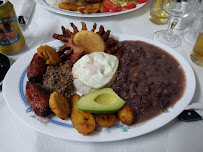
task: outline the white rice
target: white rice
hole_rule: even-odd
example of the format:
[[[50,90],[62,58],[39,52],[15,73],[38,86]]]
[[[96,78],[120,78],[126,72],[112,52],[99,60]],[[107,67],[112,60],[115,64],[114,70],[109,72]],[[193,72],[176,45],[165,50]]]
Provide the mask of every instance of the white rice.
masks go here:
[[[82,96],[83,95],[85,95],[98,89],[100,88],[95,89],[97,88],[93,88],[86,85],[79,80],[78,79],[74,79],[73,82],[75,88],[77,93]],[[103,87],[106,88],[104,87],[109,88],[111,86],[114,81],[116,77],[117,73],[116,73],[109,83],[105,86]]]
[[[84,95],[96,90],[96,89],[90,87],[84,84],[79,80],[78,79],[74,79],[74,85],[76,89],[77,93],[81,94],[79,95]]]

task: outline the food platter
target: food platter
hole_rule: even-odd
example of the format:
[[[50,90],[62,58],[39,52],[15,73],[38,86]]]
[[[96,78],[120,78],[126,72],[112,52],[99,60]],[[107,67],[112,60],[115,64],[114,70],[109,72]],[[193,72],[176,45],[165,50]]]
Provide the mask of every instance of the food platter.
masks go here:
[[[113,12],[97,13],[87,14],[78,12],[76,11],[72,11],[61,9],[51,5],[46,1],[48,0],[36,0],[38,3],[46,9],[53,12],[65,15],[73,16],[78,17],[102,17],[109,16],[118,15],[131,12],[136,10],[144,6],[147,3],[137,4],[137,7],[133,9],[126,10],[119,12]]]
[[[152,40],[144,38],[131,35],[113,34],[114,38],[118,39],[119,41],[128,40],[140,40],[157,46],[163,49],[174,57],[179,62],[183,69],[185,73],[186,81],[186,86],[184,94],[180,100],[174,105],[159,115],[141,124],[135,124],[131,126],[127,126],[122,124],[117,124],[110,128],[97,128],[93,134],[86,136],[79,134],[72,124],[69,118],[65,120],[61,120],[56,116],[51,116],[44,118],[36,116],[32,110],[29,106],[25,97],[25,85],[27,81],[26,71],[29,64],[33,56],[37,49],[31,50],[14,63],[8,72],[4,80],[3,85],[3,94],[6,102],[13,114],[19,118],[25,123],[34,129],[45,134],[64,139],[77,141],[90,142],[102,142],[122,140],[131,138],[146,134],[159,128],[165,125],[178,116],[191,101],[195,91],[196,86],[196,82],[193,70],[187,61],[178,53],[174,50],[164,45],[158,43]],[[63,43],[56,40],[48,43],[46,44],[53,47],[57,50]]]

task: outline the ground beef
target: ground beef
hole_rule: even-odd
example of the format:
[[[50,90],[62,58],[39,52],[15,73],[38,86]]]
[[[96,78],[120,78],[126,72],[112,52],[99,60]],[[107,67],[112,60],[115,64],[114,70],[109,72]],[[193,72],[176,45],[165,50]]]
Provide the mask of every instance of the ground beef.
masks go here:
[[[74,92],[73,78],[71,70],[71,66],[70,66],[68,61],[64,63],[60,63],[59,65],[52,66],[48,66],[44,75],[43,74],[43,78],[42,87],[51,93],[51,92],[55,91],[62,95],[67,99],[69,99]]]

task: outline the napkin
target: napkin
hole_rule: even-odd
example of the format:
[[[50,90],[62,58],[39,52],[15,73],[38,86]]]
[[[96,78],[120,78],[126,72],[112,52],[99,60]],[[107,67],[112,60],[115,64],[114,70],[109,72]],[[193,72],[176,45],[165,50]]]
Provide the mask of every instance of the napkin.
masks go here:
[[[19,10],[18,18],[19,22],[21,25],[25,25],[27,26],[29,22],[29,20],[31,17],[32,11],[34,7],[35,3],[35,0],[22,0],[20,5]]]
[[[197,103],[193,103],[187,106],[185,109],[186,110],[192,109],[193,110],[203,110],[203,103],[201,102]]]

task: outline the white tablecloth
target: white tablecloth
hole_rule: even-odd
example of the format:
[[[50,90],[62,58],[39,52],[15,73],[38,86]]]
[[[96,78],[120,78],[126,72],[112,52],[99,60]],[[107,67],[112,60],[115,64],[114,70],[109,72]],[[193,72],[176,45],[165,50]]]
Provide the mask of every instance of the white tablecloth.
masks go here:
[[[138,151],[167,152],[203,152],[203,121],[189,122],[183,122],[176,119],[159,129],[145,135],[131,139],[121,141],[102,143],[87,143],[64,140],[49,136],[36,131],[29,127],[17,118],[10,110],[6,104],[3,97],[2,90],[0,93],[0,152],[24,152],[22,151],[37,152],[45,151],[47,152],[58,151],[56,152],[66,151],[75,152],[73,151],[112,152]],[[90,29],[95,21],[99,25],[103,24],[106,29],[110,29],[112,33],[131,34],[152,39],[153,37],[153,33],[159,30],[167,29],[167,25],[156,25],[150,22],[148,18],[151,0],[149,0],[145,6],[140,9],[130,13],[116,16],[97,18],[80,18],[61,15],[46,10],[37,3],[34,9],[30,23],[27,28],[23,30],[26,41],[26,45],[23,50],[16,54],[8,56],[12,63],[16,61],[20,57],[31,49],[41,45],[52,40],[52,33],[61,33],[61,26],[70,27],[70,21],[80,27],[80,22],[84,21]],[[186,58],[193,68],[197,79],[197,86],[195,95],[192,102],[203,102],[203,84],[202,80],[203,76],[203,68],[196,65],[191,61],[189,56],[193,46],[183,42],[181,46],[175,49],[176,51],[180,53]],[[20,0],[11,0],[18,15],[18,12]],[[177,31],[182,38],[185,31]]]

